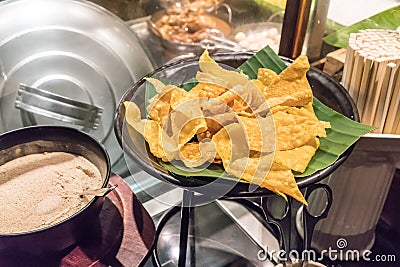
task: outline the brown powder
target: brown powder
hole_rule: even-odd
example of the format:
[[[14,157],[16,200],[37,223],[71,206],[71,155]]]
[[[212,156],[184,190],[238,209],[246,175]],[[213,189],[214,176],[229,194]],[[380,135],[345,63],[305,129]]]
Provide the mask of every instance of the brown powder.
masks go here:
[[[21,157],[8,162],[0,166],[0,234],[19,233],[35,230],[53,225],[69,217],[85,206],[89,202],[93,199],[93,196],[80,196],[79,193],[87,189],[95,189],[100,188],[103,182],[101,175],[97,167],[84,157],[69,153],[63,152],[49,152],[51,153],[33,154]]]

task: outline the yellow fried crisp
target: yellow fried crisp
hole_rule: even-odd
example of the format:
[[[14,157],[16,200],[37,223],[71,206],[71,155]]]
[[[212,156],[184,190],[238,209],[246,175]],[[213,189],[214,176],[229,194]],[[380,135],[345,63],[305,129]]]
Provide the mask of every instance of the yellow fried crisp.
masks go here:
[[[183,156],[189,160],[193,160],[191,161],[197,160],[201,157],[201,153],[200,149],[199,144],[198,142],[191,142],[193,143],[188,143],[183,146],[182,146],[180,150]]]
[[[217,84],[207,83],[198,83],[197,85],[190,90],[187,94],[187,99],[200,98],[214,98],[219,96],[228,91],[229,89],[223,86]]]
[[[151,119],[159,122],[163,126],[166,119],[173,108],[178,104],[176,99],[180,99],[187,93],[183,89],[173,85],[165,85],[161,82],[156,79],[152,78],[147,78],[147,82],[149,82],[156,88],[157,94],[149,100],[149,105],[147,106],[147,110]]]
[[[295,179],[293,174],[290,170],[286,170],[276,171],[271,170],[266,178],[260,186],[267,188],[276,193],[286,198],[286,195],[290,196],[302,203],[306,205],[308,204],[298,187]]]
[[[161,128],[159,123],[155,120],[151,120],[141,119],[141,114],[139,109],[135,103],[126,101],[124,104],[126,112],[125,118],[128,126],[140,133],[145,139],[149,145],[150,152],[156,157],[160,158],[164,161],[169,161],[164,151],[164,147],[162,143],[161,134]],[[132,131],[129,127],[127,131]]]
[[[223,128],[218,133],[213,136],[213,140],[216,145],[216,151],[221,158],[225,169],[228,173],[252,183],[257,184],[281,195],[286,198],[286,195],[292,196],[299,201],[305,204],[307,204],[302,194],[298,188],[293,174],[290,169],[273,167],[275,164],[271,162],[274,158],[274,154],[268,154],[264,157],[260,156],[260,153],[250,153],[247,157],[239,151],[235,151],[234,147],[239,145],[240,136],[230,138],[235,135],[230,129]]]
[[[279,79],[279,76],[272,70],[265,68],[259,68],[258,71],[257,81],[261,82],[263,86],[270,86],[275,80]]]
[[[282,168],[289,169],[300,173],[304,172],[314,154],[319,146],[319,139],[315,137],[303,146],[297,147],[291,150],[277,151],[275,152],[274,163]]]
[[[271,116],[264,118],[251,118],[239,116],[239,121],[243,124],[246,135],[246,140],[250,149],[251,150],[263,152],[270,152],[275,150],[275,135],[274,122]],[[244,142],[244,140],[241,141]]]
[[[304,106],[311,102],[313,95],[310,86],[306,77],[306,73],[310,67],[306,56],[299,56],[293,63],[280,74],[276,77],[272,78],[268,81],[267,86],[263,86],[262,90],[265,96],[268,100],[270,107],[273,107],[277,105],[292,106]]]
[[[275,120],[276,140],[276,150],[290,150],[302,146],[308,142],[316,136],[321,137],[325,137],[326,135],[325,128],[329,127],[328,123],[312,119],[306,115],[309,115],[302,112],[305,111],[309,111],[295,108],[290,110],[283,111],[278,111],[273,114],[274,122]],[[295,112],[296,109],[299,112]]]
[[[208,75],[211,75],[216,77],[215,81],[223,80],[228,82],[224,85],[230,88],[239,84],[244,84],[248,82],[248,78],[245,74],[239,73],[234,70],[227,70],[218,65],[209,55],[208,51],[206,49],[200,57],[199,62],[199,64],[200,70]]]

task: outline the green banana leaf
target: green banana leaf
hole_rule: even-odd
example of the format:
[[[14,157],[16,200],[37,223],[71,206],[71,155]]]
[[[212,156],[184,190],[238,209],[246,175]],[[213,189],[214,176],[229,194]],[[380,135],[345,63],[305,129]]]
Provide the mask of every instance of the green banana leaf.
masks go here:
[[[349,37],[351,33],[355,33],[360,30],[367,29],[380,29],[395,30],[400,24],[400,5],[391,8],[356,23],[349,26],[343,28],[323,38],[324,42],[334,47],[343,48],[347,47]]]
[[[331,122],[332,129],[327,129],[327,137],[320,139],[320,146],[316,153],[310,162],[304,173],[295,173],[295,177],[304,177],[312,174],[333,164],[339,157],[339,156],[355,143],[361,136],[373,130],[372,126],[365,125],[354,121],[333,110],[322,103],[314,97],[313,106],[316,116],[321,120]],[[267,67],[279,73],[287,67],[285,63],[271,48],[267,46],[250,58],[237,69],[248,75],[251,80],[257,77],[257,72],[259,68]],[[206,177],[223,178],[238,181],[238,179],[226,174],[222,166],[213,164],[210,168],[193,171],[193,168],[185,170],[185,167],[177,167],[172,164],[159,161],[161,165],[170,172],[180,176],[193,177]]]
[[[183,177],[205,177],[218,178],[222,178],[234,181],[238,181],[248,183],[247,181],[241,179],[227,174],[221,164],[212,164],[206,168],[202,169],[191,168],[187,167],[182,164],[172,164],[168,162],[159,161],[160,165],[171,173]]]

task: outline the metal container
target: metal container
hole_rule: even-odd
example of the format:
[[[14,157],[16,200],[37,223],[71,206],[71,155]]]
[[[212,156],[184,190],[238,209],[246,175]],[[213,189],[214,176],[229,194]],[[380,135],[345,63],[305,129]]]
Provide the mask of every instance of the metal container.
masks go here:
[[[69,126],[86,131],[92,136],[100,140],[107,148],[113,163],[122,156],[122,152],[117,143],[115,137],[112,133],[114,114],[118,101],[126,89],[131,87],[135,82],[153,69],[153,65],[147,53],[141,45],[140,41],[129,27],[115,15],[103,8],[93,3],[87,1],[51,0],[11,0],[0,2],[0,133],[27,126],[47,124]],[[33,109],[28,111],[23,108],[15,108],[15,102],[20,83],[103,109],[97,130],[87,129],[80,125],[73,124],[36,113]],[[46,98],[38,101],[46,102]]]
[[[162,34],[158,26],[158,22],[163,16],[168,15],[167,10],[161,10],[154,13],[148,21],[148,27],[151,33],[155,35],[160,40],[162,45],[167,49],[171,51],[183,53],[191,53],[200,54],[205,49],[205,44],[200,41],[196,42],[190,42],[178,41],[171,39],[166,38],[166,36]],[[214,22],[215,26],[212,30],[213,32],[217,32],[217,36],[223,38],[230,36],[231,29],[230,25],[231,19],[229,15],[228,22],[215,15],[211,13],[205,12],[203,13],[199,13],[199,17],[201,15],[203,19],[207,19]],[[229,6],[223,5],[228,10],[228,14],[231,12]],[[207,41],[207,38],[202,39]]]
[[[55,126],[35,126],[16,130],[4,134],[0,136],[0,165],[19,157],[30,154],[48,152],[65,152],[72,153],[83,156],[94,164],[100,171],[103,181],[102,188],[107,187],[111,171],[109,158],[107,153],[103,146],[96,140],[81,131],[69,127]],[[84,234],[88,228],[92,228],[97,219],[105,198],[103,195],[102,197],[96,197],[88,203],[85,207],[68,218],[51,226],[37,230],[22,233],[8,234],[0,234],[0,266],[3,259],[7,258],[9,254],[26,254],[38,256],[42,256],[51,253],[60,253],[76,243]]]

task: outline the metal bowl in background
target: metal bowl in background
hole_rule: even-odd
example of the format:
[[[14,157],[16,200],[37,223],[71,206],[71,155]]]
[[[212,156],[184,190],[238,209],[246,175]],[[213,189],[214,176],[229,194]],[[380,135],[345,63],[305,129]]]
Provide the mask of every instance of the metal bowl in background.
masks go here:
[[[134,33],[120,18],[103,8],[91,2],[74,0],[9,0],[0,3],[0,133],[32,125],[57,125],[70,126],[87,132],[105,145],[110,155],[113,164],[123,155],[112,132],[114,115],[117,104],[124,91],[149,72],[153,70],[153,65],[148,54],[141,45],[139,40]],[[23,106],[14,107],[18,89],[21,83],[34,87],[74,100],[98,107],[103,109],[97,130],[84,128],[50,116],[46,112],[35,112],[35,110],[25,110]],[[47,101],[38,97],[36,101]],[[46,107],[45,103],[40,107]]]
[[[191,177],[190,179],[179,177],[170,173],[160,165],[159,161],[149,152],[143,137],[138,133],[134,131],[129,135],[125,119],[125,109],[123,103],[126,101],[134,101],[144,115],[146,108],[145,102],[146,100],[146,80],[142,79],[126,92],[122,98],[116,112],[115,131],[117,137],[120,144],[124,149],[125,155],[134,162],[138,164],[144,171],[157,178],[175,185],[187,188],[196,188],[193,190],[203,190],[202,185],[212,182],[216,192],[221,192],[229,188],[228,197],[250,197],[271,194],[269,190],[261,188],[250,192],[248,184],[234,182],[223,179],[219,179],[200,177]],[[315,97],[325,104],[333,109],[354,120],[359,121],[358,112],[354,103],[345,89],[337,82],[321,71],[315,68],[310,68],[307,74],[307,76]],[[153,78],[162,78],[174,82],[174,84],[181,84],[194,77],[198,69],[198,57],[193,57],[178,61],[162,66],[150,74]],[[326,177],[342,164],[351,153],[354,145],[340,156],[338,160],[330,166],[315,173],[309,176],[296,179],[299,187],[302,188],[317,182]],[[234,68],[238,67],[255,53],[250,52],[235,52],[231,53],[219,53],[213,55],[213,59],[217,62],[227,65]],[[212,193],[210,187],[206,187],[206,191],[198,191],[206,195]],[[288,65],[291,61],[285,59]]]
[[[156,12],[152,15],[148,21],[148,27],[149,31],[159,39],[163,47],[164,47],[168,50],[175,52],[188,53],[193,53],[198,54],[202,52],[205,47],[201,41],[209,39],[207,35],[203,33],[204,38],[199,38],[199,40],[193,41],[177,40],[169,34],[165,33],[160,27],[160,22],[164,16],[169,16],[167,10],[161,10]],[[212,13],[199,11],[196,17],[198,19],[201,17],[202,20],[209,20],[216,26],[211,29],[212,33],[210,34],[217,34],[217,36],[225,38],[230,35],[231,31],[230,20],[231,12],[229,6],[225,5],[223,7],[227,9],[229,19],[225,20],[218,16]],[[182,35],[178,36],[182,38]]]
[[[92,137],[74,128],[59,126],[34,126],[8,132],[4,134],[0,135],[0,164],[3,164],[16,158],[31,154],[49,152],[65,152],[80,155],[92,162],[99,170],[103,180],[102,187],[107,187],[111,171],[109,158],[107,153],[103,146]],[[75,244],[88,228],[93,226],[97,219],[105,198],[97,196],[92,200],[83,208],[70,217],[51,226],[37,230],[23,233],[0,234],[0,266],[3,259],[6,259],[10,252],[15,253],[21,253],[38,256],[42,256],[51,253],[58,253]]]

